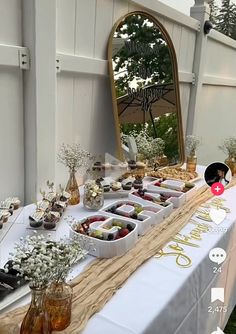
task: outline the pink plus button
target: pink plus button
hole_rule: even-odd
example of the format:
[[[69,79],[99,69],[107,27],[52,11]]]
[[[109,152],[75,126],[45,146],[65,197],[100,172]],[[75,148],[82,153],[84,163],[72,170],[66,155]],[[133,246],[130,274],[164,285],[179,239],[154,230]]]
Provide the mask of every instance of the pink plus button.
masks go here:
[[[212,192],[215,196],[219,196],[223,194],[224,192],[224,187],[220,182],[216,182],[211,186],[211,190]]]

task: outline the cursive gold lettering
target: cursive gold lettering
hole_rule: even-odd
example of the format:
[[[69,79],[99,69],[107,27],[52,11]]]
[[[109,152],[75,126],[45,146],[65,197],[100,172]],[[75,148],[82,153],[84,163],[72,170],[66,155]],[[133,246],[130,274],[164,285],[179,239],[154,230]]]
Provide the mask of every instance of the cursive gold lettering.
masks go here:
[[[153,257],[158,258],[159,258],[167,256],[172,256],[176,257],[176,263],[179,267],[183,268],[187,268],[191,266],[192,265],[192,261],[191,261],[190,257],[189,257],[181,252],[165,252],[162,250],[161,250],[157,253],[158,254]]]

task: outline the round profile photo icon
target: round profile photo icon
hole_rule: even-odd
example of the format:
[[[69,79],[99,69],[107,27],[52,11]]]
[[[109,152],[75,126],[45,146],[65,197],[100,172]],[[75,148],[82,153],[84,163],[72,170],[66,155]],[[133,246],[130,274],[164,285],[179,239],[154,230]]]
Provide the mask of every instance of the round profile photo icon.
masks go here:
[[[232,178],[232,174],[230,169],[225,163],[219,162],[214,162],[207,166],[204,176],[206,183],[211,187],[213,184],[218,183],[219,183],[225,187],[229,184]]]

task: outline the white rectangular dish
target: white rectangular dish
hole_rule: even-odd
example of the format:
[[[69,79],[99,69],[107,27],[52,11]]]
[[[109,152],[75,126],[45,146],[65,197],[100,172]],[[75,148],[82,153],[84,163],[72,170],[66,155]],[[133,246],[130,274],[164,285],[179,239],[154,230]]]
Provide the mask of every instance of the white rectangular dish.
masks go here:
[[[116,201],[104,207],[101,211],[106,213],[113,217],[125,217],[131,221],[132,221],[138,225],[138,235],[144,235],[149,228],[153,225],[158,224],[163,221],[164,217],[165,210],[160,206],[156,206],[149,204],[141,203],[137,201],[131,200],[122,200]],[[111,212],[112,208],[116,208],[115,212]],[[132,218],[134,214],[134,216],[138,218]]]
[[[178,180],[170,180],[168,179],[164,181],[163,180],[162,185],[163,187],[169,189],[176,191],[182,191],[185,185],[185,182]]]
[[[89,254],[101,258],[111,258],[116,256],[120,256],[124,254],[133,247],[138,239],[138,225],[131,220],[120,217],[111,217],[102,213],[92,215],[80,220],[72,222],[70,226],[70,236],[77,239],[83,244],[83,248],[87,250]],[[100,216],[106,220],[90,223],[89,228],[91,233],[97,233],[103,235],[104,239],[102,240],[96,237],[95,237],[77,232],[76,231],[80,226],[88,221],[88,219],[95,218],[99,219]],[[114,237],[118,237],[119,231],[120,228],[112,225],[114,222],[119,224],[125,228],[123,229],[127,229],[127,225],[132,226],[133,230],[126,235],[117,239],[109,240],[108,241],[109,235],[113,235]]]
[[[177,198],[181,192],[182,195],[183,193],[184,202],[181,198],[180,202],[182,202],[177,206],[174,207],[178,207],[182,205],[186,201],[187,201],[192,198],[195,193],[197,189],[196,185],[193,182],[194,186],[194,187],[189,189],[187,192],[179,191],[168,188],[168,183],[164,183],[166,181],[161,182],[165,184],[163,185],[165,186],[159,186],[155,184],[161,181],[160,179],[157,179],[147,184],[147,190],[151,192],[162,193],[168,195],[168,194],[172,195],[176,195]],[[170,179],[169,181],[171,181]],[[180,182],[182,182],[181,180]]]
[[[163,206],[148,200],[142,198],[136,195],[136,191],[135,191],[129,194],[129,196],[130,200],[135,201],[145,206],[151,206],[160,209],[163,214],[163,218],[166,218],[172,213],[173,209],[173,203],[169,202],[171,201],[167,201],[165,202],[169,205],[166,206]],[[148,192],[145,193],[146,196],[150,196],[150,198],[158,200],[160,199],[160,195],[154,193]]]
[[[174,208],[178,208],[184,204],[186,200],[186,194],[181,192],[175,191],[166,190],[165,188],[153,186],[154,185],[147,186],[149,193],[153,193],[166,196],[169,197],[168,200],[169,202],[173,203]]]
[[[4,238],[5,236],[8,232],[11,227],[12,227],[13,223],[14,222],[9,222],[9,221],[5,223],[4,222],[1,229],[0,230],[0,243]]]

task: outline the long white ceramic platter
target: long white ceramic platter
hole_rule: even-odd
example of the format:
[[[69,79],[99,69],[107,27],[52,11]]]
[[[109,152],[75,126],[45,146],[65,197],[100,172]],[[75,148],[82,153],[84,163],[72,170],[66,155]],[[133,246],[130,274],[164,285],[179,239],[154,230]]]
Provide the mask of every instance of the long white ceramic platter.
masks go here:
[[[28,285],[29,284],[23,285],[25,286],[20,287],[8,295],[1,301],[0,302],[0,312],[13,303],[23,297],[29,293],[30,293],[30,289]]]

